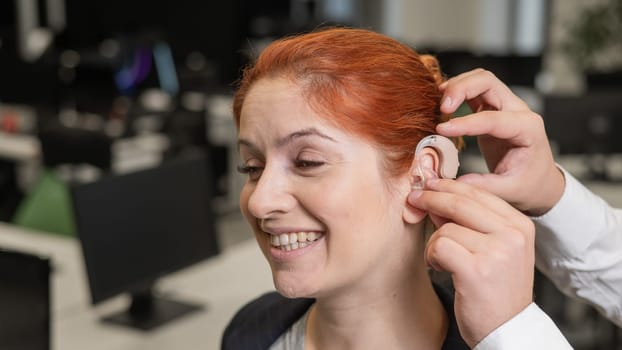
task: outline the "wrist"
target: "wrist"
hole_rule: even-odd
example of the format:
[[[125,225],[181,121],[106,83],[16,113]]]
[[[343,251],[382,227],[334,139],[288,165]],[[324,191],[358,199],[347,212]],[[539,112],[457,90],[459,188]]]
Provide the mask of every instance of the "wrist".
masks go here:
[[[553,163],[553,168],[549,173],[546,180],[542,182],[542,193],[541,200],[535,205],[523,210],[526,215],[534,217],[541,216],[545,214],[555,206],[559,201],[564,193],[566,181],[563,171],[554,164]]]

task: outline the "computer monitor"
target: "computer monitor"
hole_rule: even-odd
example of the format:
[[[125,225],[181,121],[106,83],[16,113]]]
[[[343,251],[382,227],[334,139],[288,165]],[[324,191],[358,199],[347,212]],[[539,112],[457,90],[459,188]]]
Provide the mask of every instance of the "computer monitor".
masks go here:
[[[582,159],[587,171],[586,178],[592,180],[618,181],[619,176],[611,174],[609,163],[610,156],[622,154],[622,143],[619,138],[622,133],[622,89],[600,89],[586,92],[582,95],[570,96],[553,96],[549,95],[544,97],[544,108],[542,114],[547,132],[554,152],[559,155],[565,155],[578,156]]]
[[[436,52],[433,50],[428,50],[437,57],[443,72],[448,76],[452,77],[477,68],[482,68],[490,71],[496,75],[501,81],[511,86],[517,86],[534,87],[536,77],[542,68],[542,55],[535,54],[531,55],[508,54],[504,55],[492,54],[477,54],[470,51],[462,50],[445,50]]]
[[[51,341],[50,330],[50,265],[49,259],[25,253],[0,248],[0,349],[41,350],[49,350]]]
[[[157,294],[154,286],[158,278],[209,258],[219,253],[209,190],[209,172],[207,158],[203,156],[192,156],[169,161],[158,167],[123,175],[110,176],[94,183],[72,186],[71,190],[75,213],[77,231],[81,244],[87,272],[92,302],[96,304],[123,293],[129,293],[132,299],[128,309],[116,314],[105,317],[104,321],[120,324],[143,330],[149,330],[197,309],[202,306],[173,300]]]
[[[580,95],[544,95],[544,107],[542,115],[549,138],[553,144],[556,151],[560,154],[603,154],[622,153],[622,142],[620,142],[620,136],[622,132],[622,89],[602,90],[588,91]]]

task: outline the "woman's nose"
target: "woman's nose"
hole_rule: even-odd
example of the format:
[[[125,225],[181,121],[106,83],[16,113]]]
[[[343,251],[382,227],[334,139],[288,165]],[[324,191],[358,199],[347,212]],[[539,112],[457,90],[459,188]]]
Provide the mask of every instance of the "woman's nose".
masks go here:
[[[295,206],[296,200],[293,194],[287,174],[280,169],[266,166],[263,171],[248,199],[248,211],[255,217],[261,219],[269,218],[279,214],[287,213]]]

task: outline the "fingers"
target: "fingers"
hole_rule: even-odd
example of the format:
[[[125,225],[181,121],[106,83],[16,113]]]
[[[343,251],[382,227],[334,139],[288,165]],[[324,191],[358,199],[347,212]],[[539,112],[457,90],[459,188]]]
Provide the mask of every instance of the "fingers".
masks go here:
[[[426,189],[409,197],[408,201],[412,206],[428,211],[435,222],[443,222],[430,237],[424,252],[425,262],[434,269],[451,273],[454,286],[456,291],[454,307],[460,333],[471,347],[492,331],[525,308],[532,301],[533,274],[535,257],[534,246],[535,228],[530,220],[503,200],[483,190],[464,182],[445,179],[435,179],[426,182]]]
[[[465,183],[452,180],[440,179],[426,182],[426,190],[419,193],[414,193],[407,199],[412,206],[428,212],[437,226],[449,221],[479,232],[500,234],[507,231],[510,224],[525,228],[532,223],[519,212],[503,200],[487,192]],[[442,221],[434,218],[440,216]]]
[[[452,78],[439,86],[444,95],[440,110],[444,113],[453,113],[464,101],[471,102],[470,106],[474,111],[494,109],[492,110],[515,111],[525,110],[529,107],[491,72],[483,69],[475,69]]]
[[[471,254],[475,254],[483,250],[486,250],[488,245],[488,237],[480,232],[456,224],[452,222],[445,223],[437,229],[430,238],[428,242],[428,247],[433,246],[437,243],[438,240],[443,240],[447,239],[458,244]],[[426,252],[426,255],[433,252]],[[448,254],[446,258],[451,258]]]
[[[461,182],[469,182],[494,193],[521,210],[532,214],[541,214],[549,210],[557,201],[563,192],[564,181],[555,165],[542,118],[534,112],[505,85],[491,73],[482,69],[477,69],[457,76],[438,86],[444,94],[441,111],[445,113],[453,113],[465,100],[475,113],[439,124],[436,128],[437,133],[448,137],[477,136],[478,145],[491,174],[487,175],[475,175],[461,178]]]
[[[485,111],[458,118],[455,118],[447,122],[439,124],[436,129],[439,134],[449,137],[458,136],[471,136],[488,135],[498,139],[507,140],[518,146],[532,144],[534,135],[544,134],[544,122],[540,116],[530,111],[514,113],[510,112],[503,112]]]
[[[512,198],[512,194],[521,191],[525,191],[522,187],[522,183],[514,178],[490,173],[482,174],[471,173],[460,176],[456,181],[474,186],[501,198]],[[510,201],[509,204],[516,207],[516,203]]]
[[[474,256],[461,244],[448,237],[439,236],[433,237],[427,244],[424,255],[425,259],[427,265],[438,271],[444,271],[461,276],[465,276],[465,278],[473,273],[470,267],[473,265]]]
[[[534,138],[546,135],[544,131],[544,122],[540,116],[530,111],[518,112],[506,112],[484,111],[477,113],[468,115],[463,117],[455,118],[447,122],[439,124],[436,129],[439,134],[449,137],[462,136],[472,136],[487,135],[499,139],[508,141],[517,146],[528,146],[534,143]]]
[[[468,198],[472,201],[479,204],[484,209],[496,214],[503,219],[509,219],[516,216],[518,212],[510,205],[499,197],[484,190],[482,190],[465,182],[443,179],[437,179],[426,183],[427,189],[432,191],[448,193],[452,193],[456,198],[463,197]],[[481,217],[477,219],[481,221]]]
[[[433,216],[439,216],[446,220],[451,221],[463,226],[470,227],[478,231],[485,233],[492,233],[499,230],[500,226],[495,224],[500,221],[500,217],[493,218],[493,220],[480,220],[482,213],[488,211],[482,205],[468,198],[455,195],[451,193],[430,191],[423,191],[420,196],[416,199],[412,205],[429,213]],[[489,213],[491,217],[495,213]],[[439,224],[435,219],[435,225]]]

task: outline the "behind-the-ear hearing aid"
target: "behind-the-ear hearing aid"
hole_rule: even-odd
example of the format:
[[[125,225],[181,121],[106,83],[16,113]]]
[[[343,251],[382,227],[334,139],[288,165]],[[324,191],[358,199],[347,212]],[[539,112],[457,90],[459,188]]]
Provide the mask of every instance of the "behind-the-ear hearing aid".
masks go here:
[[[437,174],[431,169],[422,168],[422,162],[419,161],[419,157],[422,150],[427,147],[431,147],[435,149],[439,156],[439,166],[438,177],[443,178],[456,178],[459,165],[458,155],[458,151],[452,140],[440,135],[430,135],[423,138],[418,144],[415,151],[415,158],[417,161],[417,165],[414,175],[418,177],[413,183],[413,188],[419,189],[423,189],[426,179],[436,178]]]

